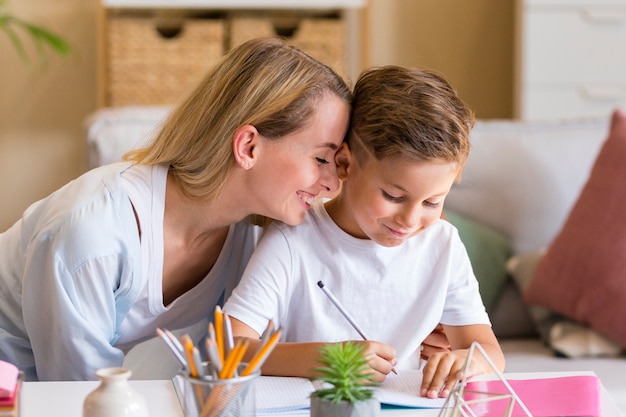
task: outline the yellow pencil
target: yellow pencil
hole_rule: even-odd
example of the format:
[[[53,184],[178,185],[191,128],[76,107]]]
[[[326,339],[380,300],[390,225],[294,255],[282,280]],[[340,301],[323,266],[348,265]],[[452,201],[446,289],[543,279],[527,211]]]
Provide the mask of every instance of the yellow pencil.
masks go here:
[[[194,378],[198,378],[198,371],[193,355],[194,346],[193,342],[191,338],[188,334],[183,334],[181,337],[181,342],[185,350],[185,353],[187,357],[189,372],[190,376]],[[203,391],[201,386],[197,384],[194,384],[196,390],[196,394],[199,401],[203,403],[204,399]]]
[[[198,376],[198,371],[195,365],[195,362],[193,356],[193,350],[194,346],[193,342],[191,338],[188,334],[184,334],[181,336],[181,340],[183,347],[184,347],[190,374],[193,378]]]
[[[238,339],[233,349],[232,349],[225,362],[222,370],[219,375],[220,379],[227,379],[232,378],[245,353],[247,349],[249,344],[249,339],[242,338]]]
[[[267,357],[271,352],[274,348],[278,341],[282,332],[281,327],[275,332],[273,333],[267,341],[261,348],[254,356],[244,370],[242,371],[241,376],[246,376],[251,374],[257,370],[263,363]]]
[[[223,364],[225,363],[224,346],[224,333],[223,329],[224,327],[223,318],[223,314],[221,310],[220,306],[216,306],[215,311],[214,317],[215,333],[215,337],[218,350],[218,355],[220,359]]]

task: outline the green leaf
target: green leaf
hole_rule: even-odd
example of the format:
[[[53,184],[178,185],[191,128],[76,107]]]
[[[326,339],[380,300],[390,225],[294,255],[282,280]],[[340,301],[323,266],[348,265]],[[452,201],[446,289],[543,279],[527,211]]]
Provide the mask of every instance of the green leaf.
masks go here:
[[[47,51],[48,49],[60,56],[67,56],[72,50],[71,45],[60,36],[45,28],[28,22],[17,17],[9,13],[5,12],[0,14],[0,30],[6,34],[23,62],[28,63],[29,59],[25,46],[15,29],[18,28],[23,31],[26,35],[33,43],[36,49],[39,61],[44,65],[47,63],[48,58]],[[0,7],[4,7],[5,2],[0,0]]]
[[[321,375],[317,378],[333,386],[313,392],[312,396],[335,402],[347,401],[353,403],[371,398],[373,394],[372,386],[378,385],[373,379],[368,363],[363,351],[364,345],[349,341],[344,343],[333,343],[324,345],[320,350],[320,356],[317,361],[323,366],[312,369]]]

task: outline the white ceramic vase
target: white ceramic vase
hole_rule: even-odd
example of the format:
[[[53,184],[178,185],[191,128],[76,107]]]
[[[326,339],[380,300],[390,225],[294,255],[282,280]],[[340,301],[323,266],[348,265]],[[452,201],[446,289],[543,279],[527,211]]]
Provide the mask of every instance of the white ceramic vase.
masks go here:
[[[83,417],[148,417],[148,406],[144,397],[128,383],[131,373],[129,369],[118,367],[112,367],[99,369],[96,373],[97,378],[101,381],[100,385],[90,393],[86,397],[83,404]]]

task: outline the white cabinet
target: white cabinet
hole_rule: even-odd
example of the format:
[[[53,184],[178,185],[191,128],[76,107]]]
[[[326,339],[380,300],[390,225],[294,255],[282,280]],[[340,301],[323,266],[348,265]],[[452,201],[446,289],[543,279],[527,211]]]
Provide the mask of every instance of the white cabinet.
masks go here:
[[[516,117],[523,120],[538,120],[608,116],[615,107],[626,107],[626,0],[518,0],[517,19],[515,111]]]

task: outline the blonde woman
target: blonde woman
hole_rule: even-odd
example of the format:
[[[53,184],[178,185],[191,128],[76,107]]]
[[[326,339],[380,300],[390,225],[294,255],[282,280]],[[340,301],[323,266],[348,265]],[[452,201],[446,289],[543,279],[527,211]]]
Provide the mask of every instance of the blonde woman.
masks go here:
[[[276,39],[253,40],[231,51],[172,112],[151,144],[126,155],[126,161],[94,169],[29,207],[18,222],[0,236],[0,359],[17,364],[30,380],[93,380],[96,368],[121,365],[126,351],[136,344],[155,335],[155,327],[182,328],[207,317],[237,283],[261,232],[250,220],[252,215],[276,219],[293,226],[301,222],[310,205],[320,194],[335,192],[339,186],[334,157],[348,129],[351,94],[344,81],[326,66]]]

